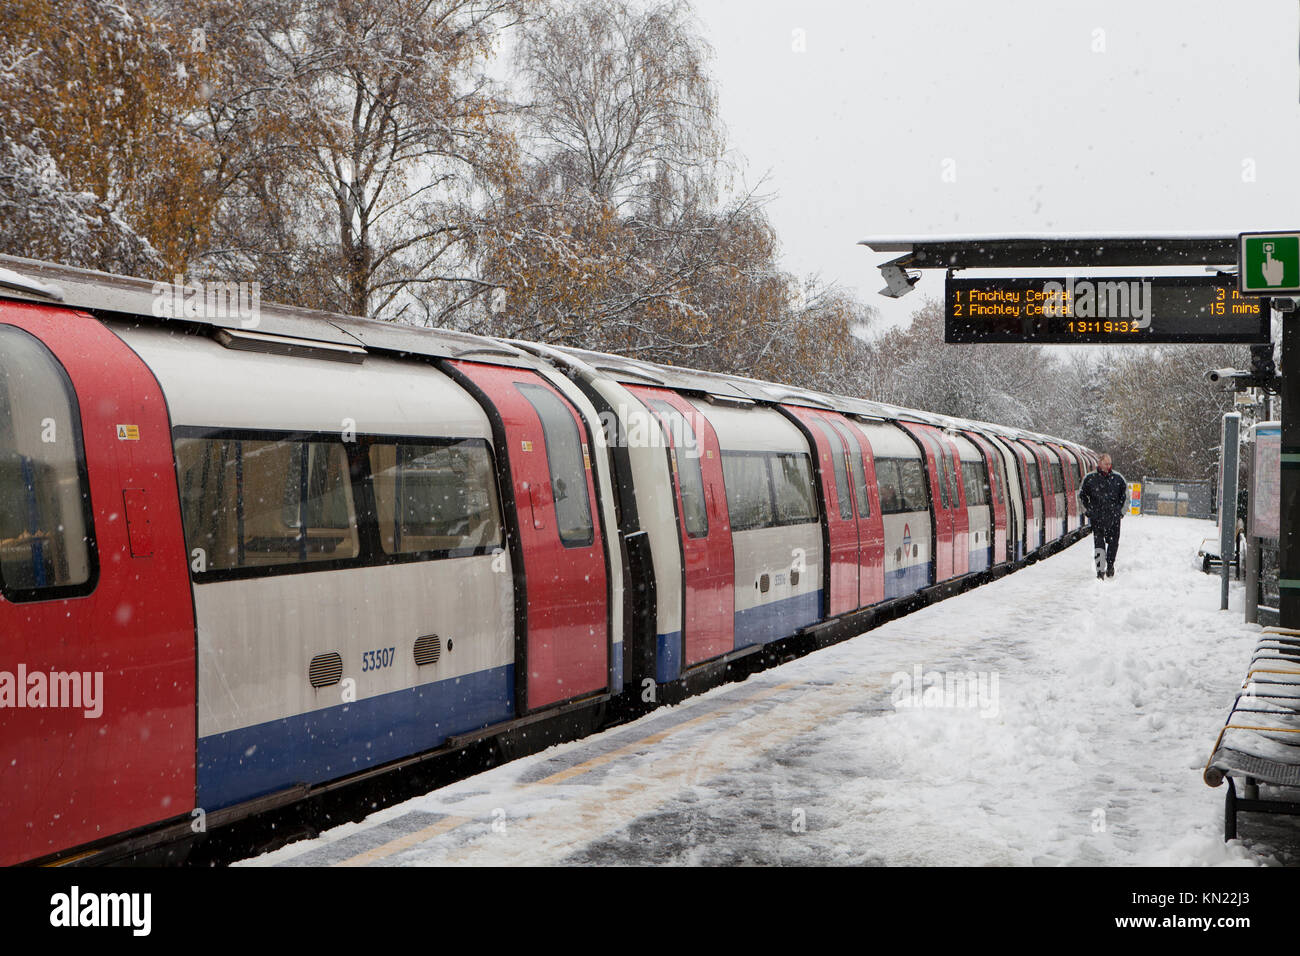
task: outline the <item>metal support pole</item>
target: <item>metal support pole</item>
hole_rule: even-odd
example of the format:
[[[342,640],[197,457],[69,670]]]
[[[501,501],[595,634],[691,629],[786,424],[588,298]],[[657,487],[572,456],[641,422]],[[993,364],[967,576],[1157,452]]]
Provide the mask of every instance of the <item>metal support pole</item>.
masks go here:
[[[1255,525],[1254,514],[1256,505],[1255,494],[1255,463],[1258,456],[1255,452],[1256,446],[1251,444],[1251,453],[1247,459],[1247,509],[1244,601],[1244,619],[1246,623],[1257,623],[1260,598],[1260,568],[1259,539],[1250,536]]]
[[[1279,524],[1279,586],[1280,594],[1279,625],[1288,628],[1300,628],[1300,316],[1285,314],[1282,323],[1282,379],[1280,391],[1282,423],[1280,465],[1281,480]],[[1261,302],[1272,305],[1267,298]]]
[[[1223,415],[1219,508],[1220,530],[1221,584],[1221,610],[1228,610],[1231,567],[1236,547],[1237,495],[1241,415],[1232,411]]]

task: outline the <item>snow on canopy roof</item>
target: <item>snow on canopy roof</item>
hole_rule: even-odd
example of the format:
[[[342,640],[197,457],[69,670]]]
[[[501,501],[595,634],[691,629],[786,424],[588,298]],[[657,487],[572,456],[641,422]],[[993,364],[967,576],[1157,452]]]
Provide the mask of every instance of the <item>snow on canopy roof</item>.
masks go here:
[[[1206,233],[1179,231],[1155,233],[1132,233],[1101,235],[1036,234],[1032,233],[942,236],[887,236],[867,238],[858,243],[878,252],[903,254],[889,264],[915,268],[1070,268],[1084,266],[1129,267],[1156,267],[1202,265],[1236,265],[1238,242],[1237,233]]]

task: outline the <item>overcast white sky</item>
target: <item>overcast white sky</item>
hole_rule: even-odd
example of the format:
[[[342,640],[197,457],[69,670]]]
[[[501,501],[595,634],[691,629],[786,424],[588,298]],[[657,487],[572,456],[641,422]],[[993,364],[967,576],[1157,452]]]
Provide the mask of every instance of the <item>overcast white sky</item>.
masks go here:
[[[1171,230],[1233,233],[1250,229],[1300,228],[1300,5],[1294,0],[1142,0],[940,2],[936,0],[692,0],[714,54],[724,122],[751,184],[768,173],[769,213],[782,240],[786,267],[800,274],[813,272],[857,291],[892,322],[904,321],[925,295],[942,295],[942,274],[929,272],[916,291],[896,303],[876,294],[883,285],[875,265],[889,258],[855,244],[870,236],[1040,232],[1097,233]]]

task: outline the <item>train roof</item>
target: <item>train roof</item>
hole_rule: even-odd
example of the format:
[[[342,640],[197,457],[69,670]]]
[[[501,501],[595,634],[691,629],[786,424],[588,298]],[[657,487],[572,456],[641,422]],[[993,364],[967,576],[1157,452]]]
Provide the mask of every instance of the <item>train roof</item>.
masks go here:
[[[182,308],[184,315],[175,315],[175,285],[0,254],[0,297],[64,305],[104,317],[173,326],[212,335],[228,347],[285,354],[315,354],[358,361],[367,353],[490,361],[500,364],[536,368],[542,362],[565,365],[587,373],[605,375],[621,383],[657,386],[702,396],[708,400],[743,404],[782,403],[834,410],[866,420],[897,420],[927,424],[940,428],[981,431],[1014,439],[1026,439],[1080,448],[1076,443],[1018,428],[931,413],[880,402],[729,374],[649,362],[590,350],[490,337],[441,328],[421,327],[259,301],[256,321],[251,325],[228,313],[214,316]]]
[[[489,355],[505,364],[535,366],[535,360],[519,349],[499,340],[447,329],[418,327],[272,303],[259,303],[256,323],[241,322],[238,314],[212,316],[197,312],[174,316],[174,285],[0,254],[0,296],[60,304],[107,317],[135,318],[157,323],[211,331],[224,330],[239,336],[244,347],[264,346],[271,351],[276,339],[297,341],[305,351],[311,343],[359,353],[376,352],[455,359]]]

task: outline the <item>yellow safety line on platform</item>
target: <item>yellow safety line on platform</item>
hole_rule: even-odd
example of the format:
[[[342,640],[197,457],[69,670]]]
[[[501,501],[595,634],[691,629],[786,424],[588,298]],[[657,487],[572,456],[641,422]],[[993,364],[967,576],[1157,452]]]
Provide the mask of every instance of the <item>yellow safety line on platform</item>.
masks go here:
[[[443,819],[422,829],[395,839],[357,855],[334,864],[336,866],[364,866],[419,844],[430,838],[451,830],[465,823],[472,822],[472,818],[452,816]]]
[[[774,728],[766,721],[745,722],[719,731],[705,738],[703,745],[663,757],[638,770],[635,780],[611,789],[593,788],[586,803],[577,798],[563,803],[539,815],[511,822],[510,839],[517,840],[519,831],[537,830],[564,833],[579,829],[595,837],[627,823],[636,803],[643,802],[648,790],[659,806],[681,787],[693,784],[702,762],[701,751],[715,746],[729,755],[747,755],[765,752],[819,726],[861,704],[865,693],[886,688],[887,681],[875,681],[861,684],[827,686],[819,685],[810,689],[828,698],[841,697],[841,702],[837,704],[828,699],[815,715],[800,721],[781,723]],[[470,844],[455,849],[439,861],[438,866],[471,863],[478,845]],[[767,715],[775,714],[795,702],[779,702]],[[566,815],[577,818],[567,825],[561,821]],[[573,849],[567,846],[555,849]]]
[[[622,747],[523,786],[557,783],[583,773],[645,745],[659,742],[684,729],[731,712],[785,690],[798,686],[799,682],[790,682],[768,688],[763,688],[748,696],[661,731],[646,735]],[[449,817],[419,831],[400,837],[333,865],[338,866],[363,866],[396,853],[469,822],[473,822],[473,818]]]
[[[647,735],[621,747],[522,786],[531,787],[554,784],[580,775],[632,752],[645,745],[657,743],[685,729],[724,715],[788,689],[799,686],[799,682],[791,682],[760,690],[756,693],[660,731]]]

